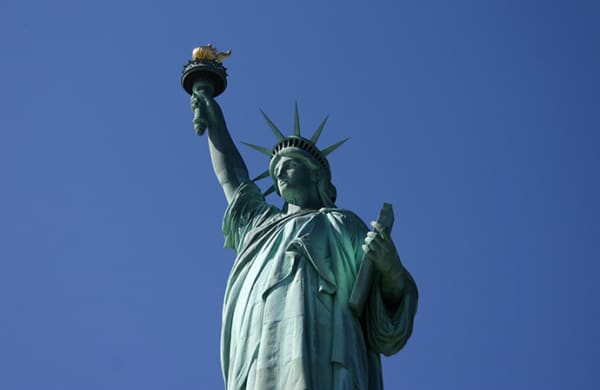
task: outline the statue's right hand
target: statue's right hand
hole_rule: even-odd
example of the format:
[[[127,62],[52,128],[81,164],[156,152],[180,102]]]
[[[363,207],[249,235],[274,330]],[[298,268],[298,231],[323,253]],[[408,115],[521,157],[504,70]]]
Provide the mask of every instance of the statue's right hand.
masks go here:
[[[202,135],[207,128],[215,129],[220,128],[226,128],[222,112],[218,104],[212,96],[212,91],[202,88],[194,88],[191,98],[191,107],[194,114],[193,124],[197,134]]]
[[[206,129],[210,126],[209,101],[209,97],[201,90],[194,90],[191,97],[191,108],[194,115],[193,118],[193,125],[197,135],[203,135]]]
[[[194,92],[191,96],[191,108],[192,112],[195,112],[196,108],[199,108],[200,103],[200,99],[198,95],[195,93]]]

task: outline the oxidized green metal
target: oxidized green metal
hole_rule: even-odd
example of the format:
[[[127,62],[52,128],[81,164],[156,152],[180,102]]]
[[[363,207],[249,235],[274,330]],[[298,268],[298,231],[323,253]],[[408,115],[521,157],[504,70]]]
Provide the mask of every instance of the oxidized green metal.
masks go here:
[[[336,207],[336,191],[331,181],[330,167],[326,156],[344,141],[321,150],[315,146],[325,120],[310,139],[301,137],[297,107],[295,111],[293,136],[284,136],[267,116],[263,114],[279,142],[272,148],[248,144],[253,148],[270,156],[269,170],[251,181],[246,166],[228,131],[221,108],[213,97],[225,89],[225,73],[219,73],[220,60],[228,53],[218,53],[210,46],[199,49],[193,57],[200,65],[188,63],[182,77],[182,85],[190,95],[196,131],[201,135],[208,128],[207,139],[214,171],[225,195],[228,205],[223,222],[225,245],[237,253],[229,278],[224,300],[221,348],[221,362],[226,389],[317,389],[321,390],[358,389],[378,390],[383,389],[380,354],[390,355],[399,351],[411,336],[418,298],[417,285],[402,263],[390,235],[393,214],[389,205],[383,209],[377,222],[372,222],[373,232],[353,212]],[[268,176],[274,180],[273,188],[285,201],[282,209],[269,204],[254,181]],[[205,61],[213,61],[209,67]]]
[[[195,90],[198,91],[202,90],[208,95],[215,97],[221,94],[226,89],[227,83],[227,69],[222,65],[222,60],[230,55],[231,51],[220,53],[210,44],[193,49],[192,58],[185,66],[182,72],[181,81],[182,86],[188,94],[193,95]],[[197,134],[202,135],[206,129],[207,123],[201,118],[199,110],[194,110],[194,118],[193,123]]]

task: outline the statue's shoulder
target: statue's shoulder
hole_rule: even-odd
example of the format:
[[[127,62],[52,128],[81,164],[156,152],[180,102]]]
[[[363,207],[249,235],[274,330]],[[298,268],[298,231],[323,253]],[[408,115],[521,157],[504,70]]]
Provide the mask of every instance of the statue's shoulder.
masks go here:
[[[255,227],[263,224],[272,222],[272,220],[281,218],[282,213],[280,209],[266,202],[266,201],[260,189],[254,182],[249,181],[240,184],[235,191],[225,212],[223,226],[250,226]]]
[[[339,223],[345,226],[357,228],[360,230],[368,230],[367,226],[361,218],[352,211],[347,209],[335,208],[323,208],[318,211],[327,216],[330,220],[334,220]]]

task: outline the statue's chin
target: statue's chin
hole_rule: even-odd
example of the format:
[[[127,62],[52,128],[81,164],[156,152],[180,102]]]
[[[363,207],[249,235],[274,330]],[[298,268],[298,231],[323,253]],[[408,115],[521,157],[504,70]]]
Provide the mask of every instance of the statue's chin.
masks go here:
[[[285,201],[286,203],[294,205],[297,205],[297,198],[295,195],[294,191],[289,188],[289,187],[284,186],[279,188],[281,196]]]

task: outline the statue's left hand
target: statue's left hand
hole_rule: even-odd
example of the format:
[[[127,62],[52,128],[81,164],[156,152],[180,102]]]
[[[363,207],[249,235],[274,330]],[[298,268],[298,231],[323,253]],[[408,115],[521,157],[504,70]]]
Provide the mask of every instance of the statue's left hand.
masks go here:
[[[376,231],[369,231],[363,243],[362,248],[366,255],[374,264],[379,271],[384,274],[400,269],[401,265],[399,257],[395,246],[389,234],[383,226],[377,222],[373,221],[371,225]]]
[[[375,230],[367,233],[362,248],[367,258],[371,260],[377,270],[381,273],[382,283],[381,285],[383,294],[392,302],[400,299],[404,285],[404,268],[402,264],[393,241],[385,228],[377,222],[373,221],[371,225]]]

